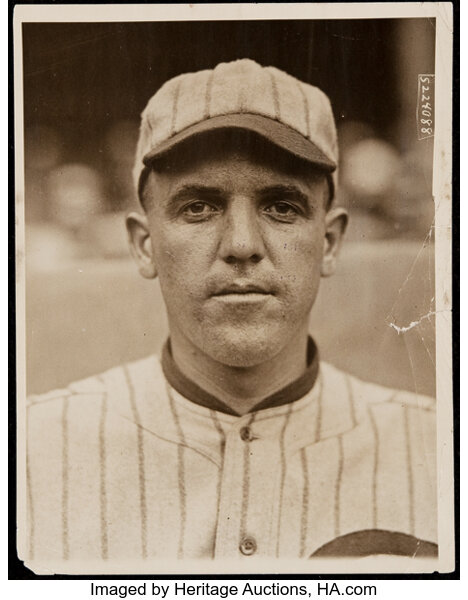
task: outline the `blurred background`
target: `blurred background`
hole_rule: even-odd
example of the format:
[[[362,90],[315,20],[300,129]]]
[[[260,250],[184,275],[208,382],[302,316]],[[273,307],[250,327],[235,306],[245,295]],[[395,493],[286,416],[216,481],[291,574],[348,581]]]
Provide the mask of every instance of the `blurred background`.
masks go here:
[[[16,198],[25,205],[27,286],[27,391],[40,392],[158,349],[168,332],[158,285],[140,280],[129,260],[124,221],[125,212],[137,206],[131,175],[140,114],[149,98],[166,80],[180,73],[214,67],[218,62],[247,57],[266,65],[273,65],[323,89],[331,98],[339,133],[341,162],[338,201],[349,209],[351,218],[338,275],[325,281],[310,325],[325,358],[363,377],[390,385],[433,394],[435,389],[433,240],[430,231],[435,212],[432,199],[432,139],[418,140],[416,124],[417,74],[434,72],[435,23],[430,19],[277,21],[90,23],[23,23],[23,50],[25,157],[24,190]]]

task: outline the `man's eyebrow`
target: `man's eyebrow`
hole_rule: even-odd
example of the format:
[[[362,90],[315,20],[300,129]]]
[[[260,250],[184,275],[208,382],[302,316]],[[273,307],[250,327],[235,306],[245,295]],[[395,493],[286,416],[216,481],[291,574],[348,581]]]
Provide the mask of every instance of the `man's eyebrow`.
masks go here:
[[[200,199],[220,199],[225,196],[220,188],[208,186],[200,184],[187,184],[176,189],[170,198],[170,202],[179,202],[187,200]]]
[[[298,201],[308,206],[309,200],[308,196],[295,185],[282,184],[278,184],[261,188],[258,192],[258,195],[263,199],[267,199],[280,198],[293,201],[294,200]]]

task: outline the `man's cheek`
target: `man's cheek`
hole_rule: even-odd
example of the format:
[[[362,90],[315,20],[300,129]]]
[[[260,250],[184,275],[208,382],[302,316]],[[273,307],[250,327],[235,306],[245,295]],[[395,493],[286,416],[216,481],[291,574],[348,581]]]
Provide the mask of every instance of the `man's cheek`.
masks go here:
[[[283,241],[276,251],[279,263],[282,263],[283,277],[285,276],[290,280],[302,280],[311,278],[320,267],[323,253],[323,240],[318,236],[311,236],[304,239],[304,237]]]
[[[196,259],[196,254],[192,251],[182,250],[174,245],[169,244],[164,248],[162,248],[158,254],[158,273],[163,294],[170,304],[181,307],[190,300],[194,301],[202,294],[203,274],[204,269]]]
[[[161,236],[158,240],[157,245],[157,249],[155,253],[158,269],[161,274],[165,274],[168,277],[175,276],[178,271],[189,267],[190,255],[194,253],[187,247],[187,243],[183,244],[176,242],[170,237]]]

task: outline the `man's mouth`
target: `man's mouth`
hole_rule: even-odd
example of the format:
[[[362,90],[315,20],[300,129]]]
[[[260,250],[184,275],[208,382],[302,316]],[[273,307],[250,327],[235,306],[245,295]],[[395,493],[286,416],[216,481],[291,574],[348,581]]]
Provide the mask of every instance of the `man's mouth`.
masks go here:
[[[211,298],[216,301],[231,306],[247,306],[262,305],[270,299],[274,294],[270,288],[259,284],[246,281],[236,281],[238,282],[225,283],[215,287],[211,294]]]
[[[256,284],[248,283],[233,283],[224,286],[214,292],[211,296],[217,297],[222,296],[237,295],[241,296],[258,295],[272,295],[271,291],[263,287]]]

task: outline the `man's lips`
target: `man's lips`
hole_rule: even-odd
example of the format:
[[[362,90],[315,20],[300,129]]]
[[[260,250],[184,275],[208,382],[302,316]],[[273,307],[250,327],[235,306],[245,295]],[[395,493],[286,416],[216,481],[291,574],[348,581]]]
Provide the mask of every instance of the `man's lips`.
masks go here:
[[[265,288],[259,285],[250,283],[232,283],[223,286],[215,290],[212,296],[240,295],[255,294],[268,295],[272,295],[272,291]]]

